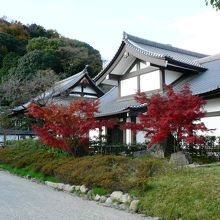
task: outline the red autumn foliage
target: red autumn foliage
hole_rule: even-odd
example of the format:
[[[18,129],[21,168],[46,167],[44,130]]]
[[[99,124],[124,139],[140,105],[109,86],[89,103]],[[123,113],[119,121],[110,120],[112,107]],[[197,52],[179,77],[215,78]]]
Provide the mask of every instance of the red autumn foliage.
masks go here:
[[[188,85],[185,85],[182,91],[178,92],[174,92],[171,86],[165,86],[165,94],[159,94],[159,93],[148,97],[145,93],[137,93],[136,100],[141,104],[145,104],[147,107],[147,111],[139,114],[140,119],[140,123],[127,123],[124,128],[129,128],[135,131],[143,131],[146,133],[145,138],[150,138],[150,145],[157,143],[161,143],[165,140],[172,134],[175,139],[176,144],[176,148],[181,141],[187,143],[200,143],[203,141],[195,134],[199,131],[206,131],[208,130],[205,126],[200,120],[201,118],[205,116],[205,112],[203,108],[205,101],[201,97],[193,95]]]
[[[77,100],[72,102],[67,106],[62,106],[53,104],[46,106],[42,107],[35,104],[31,104],[28,109],[28,115],[40,120],[42,122],[42,126],[33,126],[33,129],[43,142],[48,145],[55,148],[59,148],[77,155],[77,151],[81,150],[88,151],[89,138],[88,135],[89,130],[98,128],[100,129],[104,126],[109,127],[113,127],[115,123],[113,120],[97,120],[94,115],[98,112],[98,108],[99,102],[82,99]]]

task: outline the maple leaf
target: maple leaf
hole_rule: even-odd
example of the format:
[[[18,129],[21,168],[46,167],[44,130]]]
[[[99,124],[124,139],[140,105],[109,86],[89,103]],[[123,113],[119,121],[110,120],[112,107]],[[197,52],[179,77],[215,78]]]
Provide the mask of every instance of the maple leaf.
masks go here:
[[[204,124],[199,120],[204,117],[206,112],[205,112],[203,107],[206,102],[201,98],[203,97],[193,95],[190,90],[189,85],[185,85],[181,92],[174,92],[171,86],[165,85],[164,90],[164,94],[155,94],[149,97],[144,93],[136,93],[136,100],[141,104],[145,104],[147,108],[146,112],[139,113],[140,123],[125,123],[124,128],[133,130],[134,132],[141,131],[145,132],[145,138],[151,139],[150,146],[157,143],[161,143],[167,139],[171,134],[176,140],[177,146],[180,142],[191,143],[201,143],[203,140],[196,135],[198,131],[206,131],[208,130]]]
[[[100,129],[104,126],[109,127],[113,127],[116,121],[112,120],[99,120],[95,118],[95,115],[98,111],[99,102],[96,99],[96,101],[81,99],[79,99],[72,102],[67,106],[62,106],[53,104],[42,107],[35,104],[32,104],[29,106],[27,115],[29,115],[41,121],[41,125],[37,125],[33,126],[33,129],[43,142],[48,145],[55,148],[59,148],[64,150],[70,152],[76,156],[78,150],[82,150],[87,153],[89,149],[89,137],[88,135],[89,131],[97,128]]]

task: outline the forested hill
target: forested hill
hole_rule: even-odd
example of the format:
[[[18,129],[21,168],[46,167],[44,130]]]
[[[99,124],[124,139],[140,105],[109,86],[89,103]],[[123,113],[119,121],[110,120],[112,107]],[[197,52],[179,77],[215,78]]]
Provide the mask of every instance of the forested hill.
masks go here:
[[[83,69],[88,64],[89,66],[88,70],[93,78],[102,68],[102,63],[100,53],[88,44],[77,40],[69,39],[62,37],[56,30],[47,30],[43,27],[37,24],[25,25],[17,21],[10,22],[1,17],[0,22],[0,78],[1,82],[7,80],[7,76],[11,76],[15,75],[24,78],[31,78],[39,71],[53,71],[58,77],[59,80],[77,73]]]

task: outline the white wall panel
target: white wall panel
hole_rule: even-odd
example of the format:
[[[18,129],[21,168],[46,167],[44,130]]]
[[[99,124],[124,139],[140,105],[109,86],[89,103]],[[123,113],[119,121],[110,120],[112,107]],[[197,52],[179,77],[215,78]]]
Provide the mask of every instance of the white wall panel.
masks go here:
[[[161,82],[160,75],[160,70],[158,70],[144,74],[140,76],[140,91],[143,92],[159,89],[160,89]]]
[[[137,91],[137,77],[131,77],[133,78],[126,79],[121,81],[121,96],[125,96],[135,94]]]
[[[136,142],[139,143],[144,143],[146,139],[144,136],[145,136],[145,132],[142,132],[140,131],[136,133]],[[140,122],[140,121],[138,117],[136,119],[137,124],[138,123]]]
[[[126,144],[131,144],[131,136],[132,134],[131,129],[126,129]],[[126,118],[126,122],[131,122],[131,119],[130,118]]]
[[[217,98],[213,99],[207,100],[207,102],[204,108],[207,112],[211,112],[220,111],[220,98]]]
[[[165,84],[169,85],[170,84],[176,80],[181,76],[184,74],[176,71],[169,70],[165,70]]]
[[[92,140],[97,140],[97,139],[99,136],[99,129],[93,129],[95,130],[90,130],[89,133],[89,138]]]
[[[96,94],[95,90],[91,89],[93,88],[86,86],[88,87],[86,87],[82,90],[86,93],[91,93]]]
[[[214,131],[206,133],[208,134],[206,135],[211,135],[220,136],[220,116],[217,116],[213,117],[206,117],[201,120],[205,124],[207,128],[211,129],[215,129]]]

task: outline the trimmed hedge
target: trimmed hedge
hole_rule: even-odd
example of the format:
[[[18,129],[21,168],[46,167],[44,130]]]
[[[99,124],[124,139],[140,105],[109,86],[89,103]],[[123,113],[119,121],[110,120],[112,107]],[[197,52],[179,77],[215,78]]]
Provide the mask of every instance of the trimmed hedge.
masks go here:
[[[22,142],[22,148],[16,141],[16,147],[11,146],[0,150],[0,163],[5,164],[9,164],[14,167],[19,168],[30,167],[34,172],[39,172],[45,175],[57,177],[62,182],[72,184],[84,184],[90,187],[103,187],[109,191],[120,190],[127,192],[132,189],[145,190],[147,186],[148,178],[153,173],[163,168],[166,161],[154,158],[133,158],[122,156],[109,155],[107,156],[88,156],[79,158],[75,158],[61,153],[39,145],[35,143],[32,145],[36,147],[31,147],[33,141]]]

